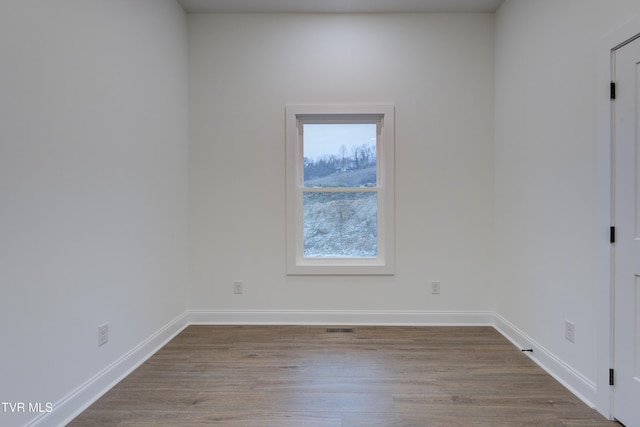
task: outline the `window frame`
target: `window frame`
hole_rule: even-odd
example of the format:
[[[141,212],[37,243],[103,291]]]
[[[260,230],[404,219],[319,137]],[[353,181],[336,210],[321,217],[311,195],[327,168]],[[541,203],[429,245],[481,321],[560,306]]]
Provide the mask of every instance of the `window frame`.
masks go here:
[[[393,275],[395,271],[395,201],[394,197],[395,109],[391,104],[351,104],[349,105],[287,105],[285,111],[286,169],[286,185],[287,275]],[[378,125],[376,149],[377,185],[373,188],[367,188],[365,192],[374,192],[378,194],[377,218],[377,257],[305,257],[303,251],[303,193],[316,191],[304,185],[304,165],[301,133],[303,124],[308,123],[372,123],[373,118]],[[334,190],[321,189],[330,192]]]

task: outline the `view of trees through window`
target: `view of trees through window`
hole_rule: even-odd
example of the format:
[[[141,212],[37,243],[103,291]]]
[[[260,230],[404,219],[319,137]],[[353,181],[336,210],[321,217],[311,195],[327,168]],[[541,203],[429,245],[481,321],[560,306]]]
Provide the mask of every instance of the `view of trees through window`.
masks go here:
[[[303,253],[305,257],[377,257],[377,213],[378,209],[377,174],[377,123],[304,123],[303,128],[303,158],[304,162],[303,219],[304,248]]]

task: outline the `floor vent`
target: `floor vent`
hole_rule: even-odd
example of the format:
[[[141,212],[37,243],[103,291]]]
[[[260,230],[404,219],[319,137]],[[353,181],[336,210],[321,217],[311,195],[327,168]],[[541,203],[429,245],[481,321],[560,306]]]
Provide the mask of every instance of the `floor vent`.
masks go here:
[[[326,331],[326,333],[354,333],[354,329],[352,328],[327,328]]]

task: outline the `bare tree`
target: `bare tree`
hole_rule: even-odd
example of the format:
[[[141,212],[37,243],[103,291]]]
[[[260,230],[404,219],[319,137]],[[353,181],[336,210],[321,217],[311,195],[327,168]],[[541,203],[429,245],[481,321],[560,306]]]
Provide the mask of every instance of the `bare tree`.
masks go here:
[[[355,165],[355,169],[360,169],[361,165],[360,164],[359,153],[360,155],[360,147],[354,145],[354,146],[351,147],[351,153],[354,160]]]
[[[346,160],[347,156],[347,148],[345,145],[341,145],[339,149],[339,155],[341,156],[342,160],[342,168],[345,169],[347,168]]]
[[[369,152],[366,144],[364,144],[360,147],[359,151],[361,163],[363,167],[367,167],[369,164]]]

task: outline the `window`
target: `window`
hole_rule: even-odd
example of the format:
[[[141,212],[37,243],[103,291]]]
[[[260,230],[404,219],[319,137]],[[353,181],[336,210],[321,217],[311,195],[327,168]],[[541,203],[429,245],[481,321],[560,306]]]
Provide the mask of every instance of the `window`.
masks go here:
[[[312,106],[307,105],[290,105],[286,109],[287,249],[287,274],[394,274],[394,107],[389,105]]]

